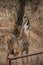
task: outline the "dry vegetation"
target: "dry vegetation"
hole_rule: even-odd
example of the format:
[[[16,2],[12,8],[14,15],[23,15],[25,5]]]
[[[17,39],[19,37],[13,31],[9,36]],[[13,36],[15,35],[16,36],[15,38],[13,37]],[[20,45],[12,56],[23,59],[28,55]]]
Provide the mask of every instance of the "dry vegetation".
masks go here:
[[[20,34],[18,38],[18,45],[20,49],[19,49],[19,52],[18,53],[19,53],[19,56],[21,54],[21,45],[23,41],[28,38],[28,40],[30,44],[29,44],[30,46],[29,46],[29,53],[41,52],[40,51],[43,51],[43,0],[40,0],[40,4],[38,5],[38,10],[36,6],[36,9],[34,9],[34,7],[32,7],[33,4],[34,3],[33,0],[32,0],[32,2],[31,2],[31,7],[30,7],[30,3],[27,2],[25,6],[24,16],[23,16],[23,24],[24,24],[24,22],[29,18],[30,21],[30,32],[27,38],[26,35],[24,33],[23,34],[21,28],[18,27],[20,31]],[[8,1],[8,0],[0,0],[0,65],[5,65],[6,64],[6,57],[7,57],[7,53],[8,53],[8,42],[9,42],[9,40],[11,40],[12,38],[15,38],[15,37],[13,33],[14,32],[15,23],[17,21],[17,12],[18,12],[18,7],[19,7],[18,1],[16,0],[13,2],[13,0],[10,1],[10,0]],[[15,47],[16,47],[16,45],[14,45],[15,46],[14,49],[16,49]],[[18,47],[16,51],[18,51]],[[41,62],[43,62],[42,59]],[[40,64],[40,65],[43,65],[43,64]],[[35,11],[37,9],[37,11]],[[15,43],[14,41],[13,43]],[[33,11],[32,8],[33,8]],[[32,58],[34,60],[35,58],[34,59]],[[34,64],[35,62],[33,63]],[[30,35],[30,37],[29,36]],[[34,4],[35,5],[35,4]],[[32,8],[31,8],[32,7]],[[43,57],[43,56],[42,57]],[[30,60],[29,61],[30,61]],[[12,65],[13,65],[13,64]],[[32,64],[31,64],[32,65]]]

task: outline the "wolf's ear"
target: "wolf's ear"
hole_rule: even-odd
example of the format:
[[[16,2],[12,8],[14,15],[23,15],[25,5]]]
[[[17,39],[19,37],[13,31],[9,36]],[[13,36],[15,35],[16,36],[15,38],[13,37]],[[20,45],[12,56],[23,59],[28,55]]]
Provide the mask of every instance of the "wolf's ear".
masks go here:
[[[30,26],[30,22],[31,21],[27,20],[27,24],[25,24]]]

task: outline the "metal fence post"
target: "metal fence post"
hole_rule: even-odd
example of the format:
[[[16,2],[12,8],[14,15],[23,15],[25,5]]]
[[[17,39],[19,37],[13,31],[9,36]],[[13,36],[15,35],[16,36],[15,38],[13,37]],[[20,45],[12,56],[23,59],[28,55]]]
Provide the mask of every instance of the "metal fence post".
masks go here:
[[[37,65],[38,65],[38,54],[37,56]]]
[[[11,65],[11,60],[9,58],[9,65]]]

